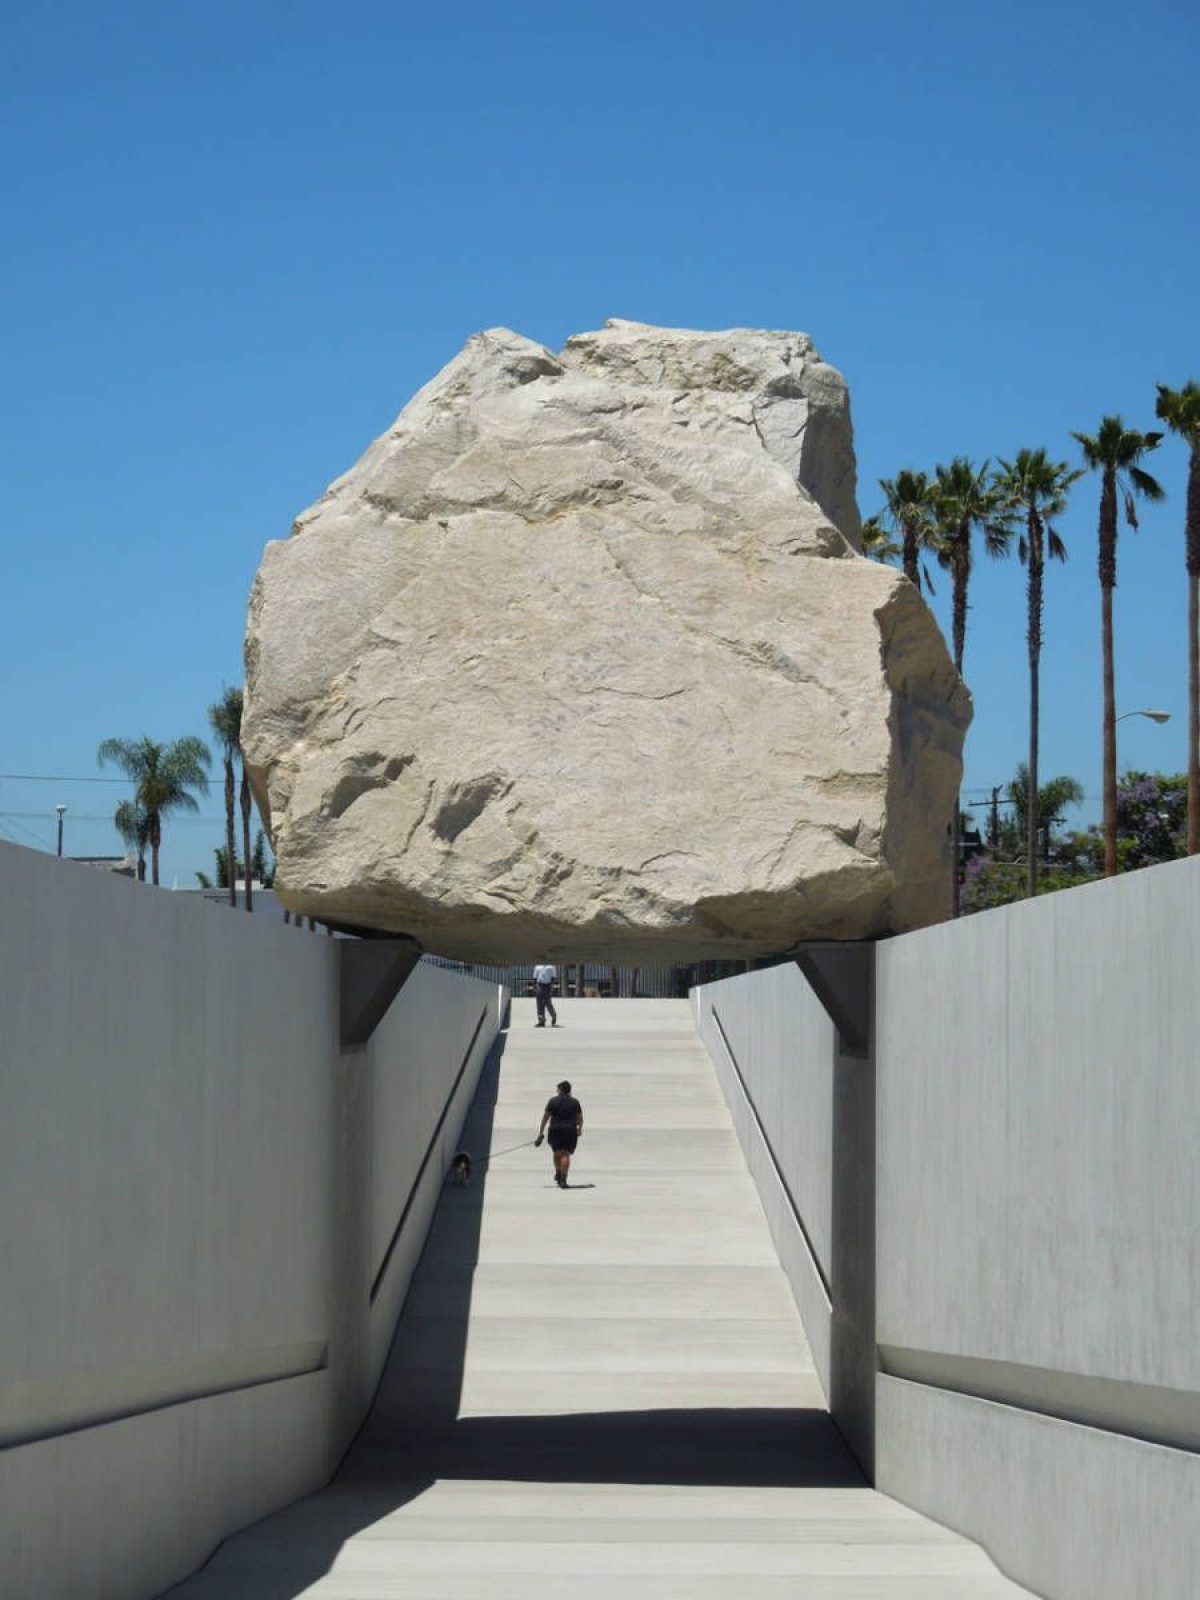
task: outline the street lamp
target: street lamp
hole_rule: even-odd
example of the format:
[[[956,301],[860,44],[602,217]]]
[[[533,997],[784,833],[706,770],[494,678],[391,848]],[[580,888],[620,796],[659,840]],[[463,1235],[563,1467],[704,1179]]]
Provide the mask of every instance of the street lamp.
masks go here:
[[[66,805],[59,804],[54,807],[57,814],[57,856],[61,858],[63,851],[63,822],[64,814],[67,809]]]
[[[1117,873],[1117,833],[1115,775],[1115,733],[1111,745],[1111,768],[1106,758],[1106,776],[1104,806],[1105,865],[1106,877]],[[1113,727],[1122,720],[1135,716],[1144,717],[1160,725],[1170,720],[1170,713],[1162,710],[1139,708],[1122,714],[1114,719]]]

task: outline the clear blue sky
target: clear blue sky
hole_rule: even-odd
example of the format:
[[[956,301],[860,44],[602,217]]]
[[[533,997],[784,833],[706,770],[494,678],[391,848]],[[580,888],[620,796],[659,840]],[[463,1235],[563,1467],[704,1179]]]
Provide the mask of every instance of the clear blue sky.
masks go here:
[[[1200,11],[1193,0],[987,5],[968,0],[727,3],[484,4],[78,3],[8,7],[0,86],[0,169],[3,173],[4,574],[0,772],[91,776],[102,737],[206,733],[206,706],[240,677],[245,596],[261,553],[477,328],[503,323],[553,346],[612,315],[697,328],[749,325],[806,329],[852,385],[863,513],[875,510],[877,477],[965,453],[983,458],[1038,444],[1074,460],[1071,429],[1092,430],[1106,410],[1151,427],[1155,382],[1200,377],[1198,190]],[[1172,497],[1119,546],[1118,708],[1164,707],[1172,723],[1124,722],[1120,763],[1179,771],[1185,762],[1184,451],[1168,441],[1154,462]],[[1095,483],[1083,482],[1062,528],[1072,560],[1048,575],[1042,763],[1099,793],[1100,719]],[[977,712],[967,755],[967,791],[1009,778],[1027,742],[1022,572],[1014,561],[979,573],[966,653]],[[67,803],[67,853],[115,851],[115,785],[23,782],[0,777],[0,836],[52,846],[54,803]],[[189,883],[222,835],[216,789],[201,820],[168,825],[163,879]]]

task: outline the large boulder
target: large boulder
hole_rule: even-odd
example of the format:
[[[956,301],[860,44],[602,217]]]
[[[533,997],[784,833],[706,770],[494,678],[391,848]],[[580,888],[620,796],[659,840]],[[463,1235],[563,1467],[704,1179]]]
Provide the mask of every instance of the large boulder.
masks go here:
[[[950,908],[952,822],[970,702],[925,603],[902,575],[857,554],[854,459],[846,387],[803,335],[742,330],[701,334],[619,322],[571,339],[559,354],[503,329],[478,334],[262,560],[249,607],[244,741],[252,780],[278,855],[276,888],[285,906],[328,921],[411,934],[432,950],[467,959],[593,958],[646,964],[783,951],[802,939],[867,937],[940,920]]]

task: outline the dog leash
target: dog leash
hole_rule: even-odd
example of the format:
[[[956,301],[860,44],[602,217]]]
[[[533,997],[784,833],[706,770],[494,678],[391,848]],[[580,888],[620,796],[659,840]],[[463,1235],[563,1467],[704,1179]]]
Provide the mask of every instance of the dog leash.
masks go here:
[[[481,1168],[490,1165],[492,1161],[508,1154],[517,1152],[523,1149],[533,1147],[537,1141],[531,1140],[524,1143],[499,1152],[494,1152],[485,1160],[478,1164]]]

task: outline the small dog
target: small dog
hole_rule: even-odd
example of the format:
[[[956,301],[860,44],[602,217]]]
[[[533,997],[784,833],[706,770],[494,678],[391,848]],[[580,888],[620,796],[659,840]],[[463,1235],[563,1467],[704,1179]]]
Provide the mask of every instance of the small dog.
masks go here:
[[[450,1177],[452,1182],[459,1187],[465,1187],[469,1185],[472,1166],[472,1157],[467,1151],[459,1151],[454,1157],[450,1169]]]

